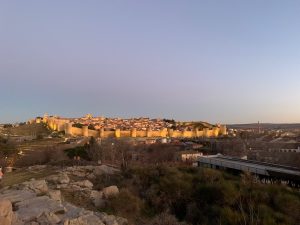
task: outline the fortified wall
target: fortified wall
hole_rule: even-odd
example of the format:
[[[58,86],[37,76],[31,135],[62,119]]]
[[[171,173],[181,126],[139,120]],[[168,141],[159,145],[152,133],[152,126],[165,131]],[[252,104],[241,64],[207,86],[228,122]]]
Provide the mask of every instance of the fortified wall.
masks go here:
[[[159,130],[151,130],[149,129],[145,131],[141,131],[134,128],[130,130],[123,130],[117,129],[113,131],[109,131],[102,129],[98,130],[94,130],[88,129],[88,126],[83,126],[82,128],[74,127],[70,120],[52,117],[48,118],[43,118],[43,122],[47,124],[49,128],[55,131],[64,131],[66,135],[73,136],[80,136],[100,138],[110,138],[115,137],[113,138],[128,137],[134,138],[141,137],[145,137],[152,138],[150,137],[163,138],[167,137],[172,138],[184,138],[207,137],[217,137],[221,135],[227,135],[227,129],[225,125],[221,125],[220,127],[213,127],[212,129],[206,128],[201,130],[197,129],[191,130],[186,130],[182,131],[166,128]]]

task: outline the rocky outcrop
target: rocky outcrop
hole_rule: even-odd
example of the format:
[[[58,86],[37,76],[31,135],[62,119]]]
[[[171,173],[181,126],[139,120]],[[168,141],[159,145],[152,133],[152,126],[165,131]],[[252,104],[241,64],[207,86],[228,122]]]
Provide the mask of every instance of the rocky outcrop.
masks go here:
[[[8,200],[0,200],[0,224],[3,225],[12,225],[13,215],[12,207],[12,203]]]
[[[103,198],[103,193],[102,191],[98,191],[92,190],[90,195],[90,199],[91,199],[94,205],[95,206],[99,208],[101,208],[105,206],[105,202],[106,202]]]
[[[1,199],[5,199],[10,200],[13,204],[17,202],[21,202],[26,200],[34,198],[36,195],[33,191],[27,190],[4,190],[0,195]]]
[[[93,171],[96,176],[98,176],[104,174],[113,174],[117,172],[119,172],[119,170],[115,169],[115,168],[104,165],[100,165],[102,166],[96,166],[94,167],[94,171]]]
[[[70,183],[70,179],[68,175],[65,173],[58,173],[60,174],[49,176],[47,179],[47,181],[51,183],[58,184],[68,184]]]
[[[128,224],[126,219],[103,213],[95,212],[87,210],[64,201],[61,193],[74,192],[78,191],[78,193],[85,197],[99,209],[106,204],[108,198],[118,194],[119,190],[117,186],[106,187],[101,191],[93,190],[93,183],[86,178],[89,177],[95,177],[95,170],[96,174],[105,173],[114,173],[116,169],[110,169],[105,166],[87,166],[85,167],[79,167],[69,168],[65,171],[59,171],[57,175],[52,175],[41,180],[32,180],[0,190],[0,225],[103,225],[126,225]],[[85,175],[83,180],[81,176],[76,176],[78,170]],[[35,170],[35,167],[30,170]]]
[[[37,218],[36,221],[39,225],[55,225],[61,222],[61,220],[56,214],[49,212],[51,213],[47,212],[49,213],[43,212],[45,213],[41,213],[43,214]]]
[[[66,169],[66,173],[73,176],[82,177],[80,178],[88,177],[91,179],[97,176],[104,175],[102,174],[107,174],[111,175],[116,173],[120,171],[119,170],[105,165],[100,165],[102,166],[85,166],[69,167]]]
[[[92,183],[88,180],[82,180],[84,181],[80,181],[72,183],[72,185],[74,185],[78,186],[82,188],[92,189],[93,187],[93,183]]]
[[[44,194],[48,192],[48,188],[47,184],[45,180],[32,180],[28,182],[24,182],[23,185],[24,185],[26,189],[30,189],[37,193],[38,194]]]
[[[48,196],[53,200],[58,201],[56,202],[60,202],[62,201],[61,192],[60,190],[51,190],[48,192]]]
[[[67,219],[64,223],[64,225],[105,225],[100,218],[93,214],[89,215],[85,215],[72,219]]]
[[[47,196],[39,196],[34,198],[20,202],[16,203],[15,206],[17,209],[16,214],[19,220],[26,222],[34,220],[34,219],[39,217],[44,213],[62,214],[65,213],[65,209],[63,205],[51,199]]]

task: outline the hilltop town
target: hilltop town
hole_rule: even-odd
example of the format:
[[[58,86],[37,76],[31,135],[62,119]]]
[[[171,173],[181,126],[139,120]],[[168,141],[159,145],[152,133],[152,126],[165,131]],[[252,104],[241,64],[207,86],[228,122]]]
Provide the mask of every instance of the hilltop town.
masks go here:
[[[80,118],[62,118],[58,116],[49,116],[46,114],[42,117],[38,117],[34,120],[29,121],[29,123],[46,123],[52,130],[63,131],[68,135],[79,135],[83,136],[106,137],[170,137],[177,138],[208,137],[216,137],[227,134],[227,130],[225,125],[214,125],[204,122],[177,122],[173,120],[163,119],[136,118],[128,119],[114,118],[94,117],[90,114],[88,114],[84,117]]]

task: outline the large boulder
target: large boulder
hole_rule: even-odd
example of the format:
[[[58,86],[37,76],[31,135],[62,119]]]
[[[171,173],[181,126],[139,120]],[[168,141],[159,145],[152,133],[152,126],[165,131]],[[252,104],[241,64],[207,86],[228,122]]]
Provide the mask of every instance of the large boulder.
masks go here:
[[[95,206],[100,208],[104,207],[106,202],[103,198],[103,193],[102,191],[98,191],[92,190],[90,194],[90,197],[92,201]]]
[[[13,204],[17,202],[21,202],[36,197],[36,193],[30,190],[7,190],[0,194],[0,199],[6,199],[12,202]]]
[[[39,225],[55,225],[61,222],[61,220],[56,214],[49,212],[45,213],[42,213],[42,215],[38,217],[36,221],[37,221]]]
[[[12,207],[12,203],[8,200],[0,200],[0,224],[3,225],[12,225],[13,215]]]
[[[61,196],[61,191],[59,190],[51,190],[48,192],[48,196],[52,199],[58,202],[61,202],[62,201]]]
[[[69,176],[65,173],[60,173],[60,174],[49,176],[47,179],[47,181],[57,184],[69,184],[70,180]]]
[[[94,169],[94,175],[98,176],[104,174],[113,174],[119,171],[119,170],[112,167],[106,166],[107,165],[103,165],[99,166],[96,166]]]
[[[16,203],[15,205],[17,209],[16,213],[19,219],[24,222],[28,222],[34,220],[39,217],[44,213],[48,213],[61,214],[65,213],[66,210],[63,205],[62,205],[58,202],[51,199],[47,196],[41,196],[37,197],[20,202]]]
[[[30,189],[34,191],[35,193],[40,194],[44,194],[48,192],[48,188],[47,184],[45,180],[31,180],[33,181],[25,182],[23,184],[25,187]]]
[[[119,190],[117,186],[111,186],[104,188],[102,191],[105,198],[108,198],[119,194]]]

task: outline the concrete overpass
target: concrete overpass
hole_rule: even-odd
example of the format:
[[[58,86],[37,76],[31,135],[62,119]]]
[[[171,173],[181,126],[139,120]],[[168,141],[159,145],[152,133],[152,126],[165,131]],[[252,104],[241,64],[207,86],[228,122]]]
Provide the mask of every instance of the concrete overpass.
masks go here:
[[[300,169],[298,168],[281,165],[261,162],[251,160],[247,160],[230,157],[221,155],[220,153],[216,155],[206,156],[202,156],[198,158],[197,162],[198,166],[202,167],[206,167],[218,169],[222,169],[241,172],[249,172],[263,179],[268,181],[273,182],[279,181],[284,182],[292,186],[300,187]]]

